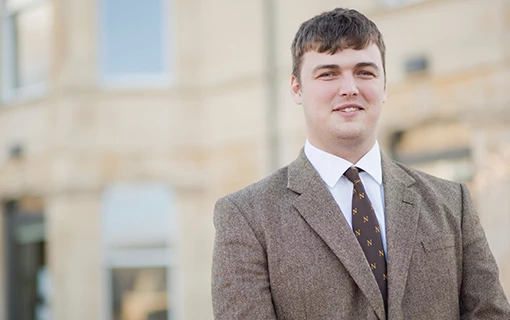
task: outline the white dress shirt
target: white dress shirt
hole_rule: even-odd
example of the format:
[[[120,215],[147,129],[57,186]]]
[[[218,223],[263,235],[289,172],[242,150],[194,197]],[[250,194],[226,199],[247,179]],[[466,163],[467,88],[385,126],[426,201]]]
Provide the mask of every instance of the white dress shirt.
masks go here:
[[[374,208],[377,220],[381,229],[381,233],[384,250],[387,254],[384,203],[384,193],[382,181],[382,175],[381,156],[379,146],[377,141],[367,154],[365,154],[355,165],[344,159],[314,147],[307,139],[304,149],[305,154],[326,184],[328,188],[348,223],[352,227],[352,203],[353,185],[343,174],[352,165],[364,170],[360,173],[360,177],[370,200]]]

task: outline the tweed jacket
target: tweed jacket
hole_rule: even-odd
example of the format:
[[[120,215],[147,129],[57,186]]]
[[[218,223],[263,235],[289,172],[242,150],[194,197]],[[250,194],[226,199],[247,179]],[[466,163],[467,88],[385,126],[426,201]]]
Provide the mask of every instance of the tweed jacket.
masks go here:
[[[382,162],[387,244],[388,308],[386,313],[380,291],[360,245],[322,179],[301,150],[298,159],[266,178],[237,192],[220,199],[215,205],[214,220],[216,231],[214,247],[212,273],[212,295],[214,315],[216,320],[265,319],[313,320],[326,319],[388,319],[395,320],[510,319],[510,307],[500,284],[498,270],[466,187],[461,184],[443,180],[412,169],[383,157]]]

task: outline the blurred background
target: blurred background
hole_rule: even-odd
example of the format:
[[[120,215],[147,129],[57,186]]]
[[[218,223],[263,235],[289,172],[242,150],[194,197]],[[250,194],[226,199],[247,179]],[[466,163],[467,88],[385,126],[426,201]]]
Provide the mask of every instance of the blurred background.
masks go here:
[[[0,265],[0,319],[17,320],[47,319],[64,320],[91,319],[114,320],[211,319],[210,274],[214,230],[211,216],[216,199],[253,182],[295,159],[305,140],[303,113],[290,99],[289,86],[291,68],[290,45],[300,23],[317,14],[338,6],[357,8],[374,20],[384,34],[387,47],[388,102],[384,105],[379,142],[386,155],[433,174],[468,184],[501,272],[501,279],[508,296],[510,289],[510,0],[316,0],[312,1],[278,0],[0,0]]]

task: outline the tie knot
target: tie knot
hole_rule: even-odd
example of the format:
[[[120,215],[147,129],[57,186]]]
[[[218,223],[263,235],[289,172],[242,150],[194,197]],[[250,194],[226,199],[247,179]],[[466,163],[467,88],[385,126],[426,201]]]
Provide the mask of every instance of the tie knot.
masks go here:
[[[358,181],[360,181],[359,173],[359,169],[356,167],[353,166],[349,168],[344,174],[348,179],[350,181],[354,184]]]

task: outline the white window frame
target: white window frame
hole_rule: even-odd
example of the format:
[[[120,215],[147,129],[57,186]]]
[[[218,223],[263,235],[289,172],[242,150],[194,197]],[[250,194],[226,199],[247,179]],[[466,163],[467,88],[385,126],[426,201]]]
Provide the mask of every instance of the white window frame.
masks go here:
[[[107,52],[104,44],[108,41],[105,34],[102,30],[103,26],[106,25],[106,19],[104,5],[104,0],[97,0],[99,22],[98,31],[98,54],[99,58],[98,71],[100,85],[107,89],[143,89],[166,88],[173,84],[174,80],[175,66],[174,60],[175,42],[174,29],[172,24],[174,15],[174,7],[173,0],[162,0],[163,6],[163,10],[161,10],[162,28],[162,54],[165,58],[163,61],[163,69],[160,73],[148,74],[132,74],[128,73],[120,75],[111,75],[105,74],[105,67]]]
[[[16,6],[8,7],[6,0],[0,0],[1,10],[2,13],[1,18],[1,59],[0,63],[1,75],[0,73],[1,80],[0,101],[3,103],[9,103],[14,101],[38,99],[43,97],[48,94],[51,76],[39,83],[17,87],[14,82],[15,54],[15,41],[12,16],[30,7],[38,5],[46,2],[52,4],[52,0],[25,0]],[[50,69],[52,69],[53,59],[49,59]]]
[[[103,292],[104,296],[99,296],[102,310],[101,319],[106,320],[112,320],[112,269],[123,268],[147,268],[158,267],[165,268],[167,281],[168,302],[171,307],[168,313],[169,318],[176,320],[183,319],[182,285],[180,264],[179,239],[180,236],[175,229],[175,234],[169,234],[167,238],[167,245],[141,249],[131,248],[109,248],[104,235],[101,247],[103,260],[102,275]],[[170,188],[167,188],[171,199],[175,198]],[[126,184],[137,184],[135,182]],[[102,231],[104,232],[103,224]],[[173,217],[178,220],[176,216]]]

